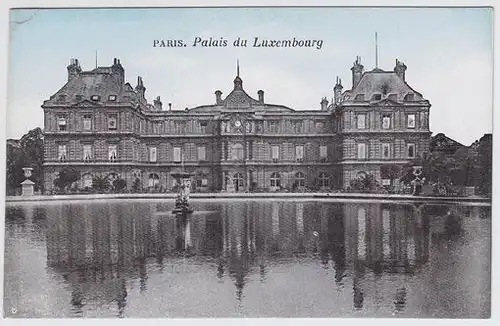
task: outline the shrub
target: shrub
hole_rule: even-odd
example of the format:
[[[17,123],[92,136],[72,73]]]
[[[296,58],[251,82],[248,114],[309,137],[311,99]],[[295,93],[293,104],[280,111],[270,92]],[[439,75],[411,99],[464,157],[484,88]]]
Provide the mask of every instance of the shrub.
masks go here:
[[[67,188],[69,186],[80,179],[80,175],[76,169],[72,168],[65,167],[59,172],[58,176],[53,182],[54,186],[58,188],[60,192],[64,192]]]
[[[111,186],[107,177],[99,176],[97,175],[92,178],[92,187],[96,192],[101,193],[109,191],[110,187]]]
[[[116,192],[123,192],[127,185],[125,180],[120,178],[113,181],[113,187]]]

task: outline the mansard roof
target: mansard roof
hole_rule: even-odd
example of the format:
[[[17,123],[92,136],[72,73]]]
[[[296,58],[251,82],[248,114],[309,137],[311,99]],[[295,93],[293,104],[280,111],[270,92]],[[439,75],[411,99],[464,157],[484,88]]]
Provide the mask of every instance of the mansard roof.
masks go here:
[[[415,90],[400,76],[394,71],[385,71],[379,68],[374,69],[363,73],[359,82],[354,88],[343,93],[342,100],[343,104],[370,102],[382,100],[386,98],[395,103],[400,103],[404,102],[408,104],[414,103],[415,104],[428,104],[428,101],[420,93]]]
[[[44,101],[44,105],[63,105],[78,106],[83,103],[90,104],[95,103],[96,105],[100,104],[107,103],[111,96],[115,96],[111,103],[130,104],[139,104],[146,109],[151,107],[144,98],[141,98],[141,94],[128,83],[124,83],[124,71],[120,63],[115,59],[114,65],[109,67],[98,67],[89,71],[81,71],[79,66],[75,67],[78,69],[73,75],[69,74],[67,83],[54,94],[48,100]],[[92,101],[93,96],[98,96],[98,101]],[[68,71],[73,68],[70,64]],[[142,84],[142,79],[139,78]]]

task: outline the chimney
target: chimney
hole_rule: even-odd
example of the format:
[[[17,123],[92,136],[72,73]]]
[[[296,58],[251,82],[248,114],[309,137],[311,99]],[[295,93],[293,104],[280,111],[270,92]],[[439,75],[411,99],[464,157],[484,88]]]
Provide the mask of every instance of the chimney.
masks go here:
[[[343,87],[341,83],[341,79],[338,77],[337,77],[335,86],[334,87],[334,103],[336,104],[340,103],[341,97],[341,95]]]
[[[222,102],[221,98],[222,92],[220,90],[216,90],[218,91],[215,91],[216,99],[216,104],[220,104]]]
[[[139,96],[140,96],[140,99],[143,103],[145,100],[145,92],[146,88],[144,87],[142,77],[138,76],[137,83],[137,85],[135,89]]]
[[[161,96],[156,96],[158,97],[154,100],[154,104],[155,110],[161,111],[162,109],[162,103],[160,97]]]
[[[82,70],[79,64],[78,59],[74,58],[71,58],[70,61],[70,65],[67,66],[68,76],[68,82],[75,78],[75,77],[79,75],[79,74]]]
[[[114,59],[113,64],[111,67],[112,72],[113,70],[113,74],[117,75],[119,77],[119,81],[120,85],[123,85],[125,80],[124,71],[124,69],[121,64],[119,59],[115,58]]]
[[[169,109],[170,112],[172,109],[172,103],[168,103]]]
[[[264,92],[263,90],[259,90],[258,93],[259,102],[262,104],[264,104]]]
[[[396,60],[396,64],[394,68],[394,70],[399,77],[404,81],[405,79],[405,72],[407,68],[407,66],[402,62],[397,59]]]
[[[363,72],[363,65],[361,65],[361,58],[358,56],[357,56],[352,68],[351,67],[352,73],[352,89],[354,89],[357,85],[361,79]]]
[[[322,111],[326,111],[328,107],[328,99],[327,101],[326,97],[323,97],[320,103],[321,105],[321,109]]]

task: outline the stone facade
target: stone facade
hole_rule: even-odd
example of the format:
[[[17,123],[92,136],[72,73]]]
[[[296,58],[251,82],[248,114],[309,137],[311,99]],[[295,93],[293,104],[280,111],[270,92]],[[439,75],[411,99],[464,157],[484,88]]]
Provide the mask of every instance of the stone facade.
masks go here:
[[[372,173],[380,180],[380,166],[387,163],[402,164],[412,157],[407,154],[411,145],[413,157],[428,150],[429,130],[429,103],[407,85],[403,74],[396,72],[402,64],[398,61],[394,72],[375,70],[365,72],[357,59],[353,68],[353,88],[343,93],[340,80],[335,84],[333,104],[322,98],[320,111],[299,111],[280,105],[269,104],[264,101],[264,92],[259,89],[256,100],[245,92],[238,72],[232,91],[224,99],[220,90],[215,91],[215,103],[182,110],[164,109],[159,96],[150,105],[145,98],[146,89],[140,76],[135,88],[125,81],[125,73],[119,59],[115,59],[112,67],[99,67],[90,71],[82,71],[77,59],[72,59],[68,68],[68,82],[42,105],[45,115],[45,161],[44,165],[45,189],[50,191],[58,172],[65,166],[72,166],[81,173],[79,188],[91,187],[94,175],[125,179],[129,189],[137,178],[143,188],[154,188],[160,191],[170,191],[176,185],[170,174],[177,171],[193,172],[195,191],[254,191],[316,189],[337,189],[345,187],[362,172]]]

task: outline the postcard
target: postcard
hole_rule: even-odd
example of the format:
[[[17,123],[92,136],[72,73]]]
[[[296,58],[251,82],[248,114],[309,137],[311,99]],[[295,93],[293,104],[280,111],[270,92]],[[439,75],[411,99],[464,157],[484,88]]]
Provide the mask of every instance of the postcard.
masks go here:
[[[493,9],[486,7],[465,8],[374,7],[147,7],[143,8],[21,8],[10,10],[8,80],[3,318],[220,318],[224,317],[339,318],[489,318],[491,314],[493,35]]]

